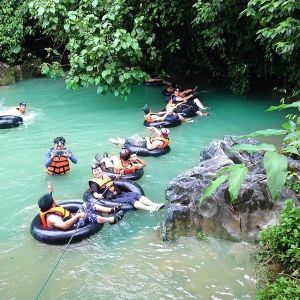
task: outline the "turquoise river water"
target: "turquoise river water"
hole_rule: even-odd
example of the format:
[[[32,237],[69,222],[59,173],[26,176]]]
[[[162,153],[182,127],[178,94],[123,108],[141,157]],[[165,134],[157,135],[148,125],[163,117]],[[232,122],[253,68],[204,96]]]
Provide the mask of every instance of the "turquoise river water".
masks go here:
[[[143,125],[142,106],[147,102],[154,112],[162,109],[164,104],[161,87],[138,86],[127,102],[109,95],[97,95],[94,88],[67,92],[62,81],[54,81],[43,78],[26,81],[0,88],[0,114],[8,114],[22,101],[27,102],[28,113],[21,128],[0,130],[0,220],[0,299],[34,299],[65,247],[44,244],[32,239],[29,229],[31,221],[38,212],[37,200],[46,190],[48,180],[52,180],[54,185],[54,198],[59,202],[82,198],[91,174],[90,166],[94,159],[95,154],[107,151],[110,155],[118,154],[120,147],[109,143],[109,137],[125,137],[135,133],[145,136],[150,134]],[[128,212],[120,223],[112,226],[107,224],[99,233],[77,244],[71,244],[38,299],[255,299],[255,281],[253,269],[249,257],[251,245],[211,239],[204,241],[193,238],[184,238],[171,242],[163,242],[156,231],[162,212],[152,215],[142,211]],[[165,201],[165,187],[176,175],[198,163],[201,148],[209,142],[226,134],[237,135],[268,128],[279,128],[287,112],[264,112],[269,106],[279,104],[275,100],[259,94],[246,97],[233,96],[228,89],[216,90],[211,86],[202,86],[198,89],[213,90],[209,93],[200,93],[203,103],[212,108],[210,118],[194,117],[194,123],[186,123],[171,129],[171,151],[167,156],[146,158],[147,165],[144,176],[138,181],[149,198],[156,202]],[[53,145],[53,138],[62,135],[78,160],[78,165],[71,164],[71,172],[65,176],[51,177],[44,172],[44,156],[47,149]]]

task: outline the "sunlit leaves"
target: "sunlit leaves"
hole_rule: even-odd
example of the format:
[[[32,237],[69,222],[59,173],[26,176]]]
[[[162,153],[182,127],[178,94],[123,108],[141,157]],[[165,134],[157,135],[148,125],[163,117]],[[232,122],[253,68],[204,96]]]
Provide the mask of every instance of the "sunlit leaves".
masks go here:
[[[237,141],[248,138],[254,138],[252,137],[262,136],[266,137],[276,135],[283,135],[288,133],[288,131],[284,129],[265,129],[267,130],[262,130],[251,133],[247,135],[245,135],[237,139]]]
[[[250,144],[239,144],[234,146],[229,149],[229,152],[238,151],[242,150],[251,153],[251,152],[264,151],[276,151],[276,147],[272,144],[263,143],[259,143],[254,145]]]
[[[212,181],[211,181],[205,189],[199,201],[200,201],[199,204],[200,206],[206,198],[211,196],[216,189],[226,180],[228,176],[223,175]]]
[[[266,170],[268,186],[274,200],[276,201],[278,198],[283,188],[286,181],[287,173],[287,158],[283,154],[279,154],[275,152],[269,151],[264,155],[264,166]]]

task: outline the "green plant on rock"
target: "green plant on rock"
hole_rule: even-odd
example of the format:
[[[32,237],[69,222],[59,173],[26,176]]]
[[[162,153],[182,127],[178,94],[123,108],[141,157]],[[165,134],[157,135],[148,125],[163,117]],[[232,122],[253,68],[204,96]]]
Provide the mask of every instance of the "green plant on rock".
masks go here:
[[[208,241],[208,240],[207,236],[203,233],[202,232],[198,232],[196,236],[197,238],[197,239],[201,240]]]
[[[234,146],[229,149],[230,152],[235,151],[246,151],[250,153],[252,152],[265,151],[263,162],[267,176],[267,184],[274,201],[276,201],[281,193],[286,181],[288,173],[288,163],[287,156],[292,155],[299,156],[300,137],[299,124],[289,119],[287,122],[282,124],[283,129],[268,129],[254,132],[237,139],[237,141],[247,138],[251,138],[259,136],[263,136],[265,137],[277,135],[286,135],[283,139],[283,147],[278,151],[273,144],[259,143],[254,145],[248,144],[239,144]],[[249,166],[245,166],[244,164],[235,164],[222,169],[215,175],[216,179],[209,183],[207,187],[204,190],[200,200],[200,206],[207,197],[211,196],[216,189],[224,182],[228,179],[228,187],[231,203],[237,199],[243,182],[247,174]],[[300,109],[300,101],[289,104],[281,104],[278,106],[272,106],[266,111],[270,111],[278,109],[295,108]],[[261,161],[254,163],[256,164]]]

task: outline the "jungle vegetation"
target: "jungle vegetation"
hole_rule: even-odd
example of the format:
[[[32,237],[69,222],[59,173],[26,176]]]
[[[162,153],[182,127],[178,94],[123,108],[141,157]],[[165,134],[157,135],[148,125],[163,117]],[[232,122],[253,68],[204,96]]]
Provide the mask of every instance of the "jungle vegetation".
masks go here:
[[[95,85],[98,93],[112,92],[116,96],[126,97],[132,90],[135,85],[140,83],[150,75],[163,75],[171,70],[177,73],[194,75],[201,74],[222,82],[230,86],[234,93],[245,94],[258,81],[272,89],[276,88],[286,98],[299,95],[300,27],[300,2],[295,0],[189,0],[185,1],[173,0],[169,1],[163,0],[29,0],[3,0],[0,4],[0,60],[12,64],[20,63],[36,56],[42,56],[44,62],[42,72],[53,78],[62,77],[66,74],[66,86],[73,89]]]

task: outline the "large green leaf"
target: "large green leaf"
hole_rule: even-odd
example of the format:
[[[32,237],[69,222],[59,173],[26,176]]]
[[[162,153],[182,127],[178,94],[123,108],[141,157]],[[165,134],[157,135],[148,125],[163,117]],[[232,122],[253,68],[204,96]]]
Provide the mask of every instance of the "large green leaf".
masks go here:
[[[231,171],[235,169],[237,165],[232,165],[225,167],[220,170],[216,175],[217,176],[219,176],[223,174]]]
[[[298,155],[299,155],[299,152],[297,148],[290,145],[286,147],[281,150],[286,151],[288,152],[291,153]]]
[[[274,200],[275,201],[277,200],[283,188],[286,181],[287,173],[287,167],[288,163],[287,161],[287,157],[282,154],[278,154],[277,152],[268,151],[264,156],[264,166],[266,170],[267,176],[267,181],[269,189]]]
[[[284,139],[284,141],[291,140],[293,141],[294,140],[300,139],[300,131],[297,131],[293,132],[287,135]]]
[[[263,151],[276,151],[276,147],[273,144],[259,143],[254,145],[250,144],[239,144],[232,147],[228,150],[229,152],[238,151],[246,151],[250,153],[252,152]]]
[[[296,123],[290,120],[287,122],[282,124],[281,126],[290,132],[294,132],[296,129]]]
[[[272,106],[265,111],[268,111],[281,110],[287,108],[291,108],[300,107],[300,101],[296,101],[298,102],[294,102],[290,104],[282,104],[278,106]]]
[[[265,129],[267,130],[262,130],[254,132],[237,139],[237,141],[247,138],[250,138],[258,136],[266,136],[264,137],[275,135],[280,135],[287,134],[288,132],[287,130],[283,129]]]
[[[248,168],[243,164],[238,164],[240,165],[235,165],[235,168],[231,171],[228,184],[231,201],[231,203],[237,198],[243,182],[247,174],[248,170]]]
[[[216,189],[228,178],[228,176],[222,175],[215,180],[209,183],[207,187],[204,190],[201,198],[200,199],[199,207],[201,205],[206,198],[207,197],[211,196]]]

